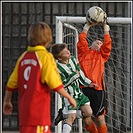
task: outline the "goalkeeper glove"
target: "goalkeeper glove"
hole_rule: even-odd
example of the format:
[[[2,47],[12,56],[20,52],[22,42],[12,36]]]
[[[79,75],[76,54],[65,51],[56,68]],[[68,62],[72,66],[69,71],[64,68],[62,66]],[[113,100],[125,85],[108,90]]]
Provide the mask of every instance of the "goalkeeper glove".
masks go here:
[[[86,22],[83,28],[83,30],[87,30],[88,31],[90,27],[91,27],[98,24],[99,23],[92,23]]]

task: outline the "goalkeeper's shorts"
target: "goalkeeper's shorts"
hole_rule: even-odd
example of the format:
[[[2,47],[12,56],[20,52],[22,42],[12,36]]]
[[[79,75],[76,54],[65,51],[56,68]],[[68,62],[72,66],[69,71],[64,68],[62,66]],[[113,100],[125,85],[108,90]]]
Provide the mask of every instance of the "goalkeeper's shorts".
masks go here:
[[[95,88],[91,88],[89,87],[87,88],[82,88],[83,93],[90,99],[90,105],[93,111],[93,115],[95,116],[99,116],[106,113],[107,103],[106,98],[106,94],[104,90],[96,90]]]

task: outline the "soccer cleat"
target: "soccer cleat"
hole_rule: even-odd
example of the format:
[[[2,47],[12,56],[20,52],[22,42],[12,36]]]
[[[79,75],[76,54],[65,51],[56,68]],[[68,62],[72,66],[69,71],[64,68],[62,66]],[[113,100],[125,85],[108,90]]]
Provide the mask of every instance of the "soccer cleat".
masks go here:
[[[63,116],[62,109],[61,107],[58,112],[58,114],[54,121],[55,126],[57,126],[59,122],[63,120]]]

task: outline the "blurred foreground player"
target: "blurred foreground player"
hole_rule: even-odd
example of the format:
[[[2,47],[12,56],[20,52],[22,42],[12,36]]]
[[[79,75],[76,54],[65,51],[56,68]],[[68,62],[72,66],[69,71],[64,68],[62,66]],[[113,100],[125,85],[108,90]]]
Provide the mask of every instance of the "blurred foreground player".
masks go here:
[[[28,38],[29,45],[26,51],[20,56],[12,73],[7,83],[5,97],[4,96],[3,109],[3,113],[6,115],[11,115],[13,110],[13,107],[11,102],[12,92],[16,90],[18,90],[19,94],[19,100],[18,104],[19,108],[19,115],[20,133],[51,133],[50,128],[51,123],[50,108],[50,90],[57,92],[66,98],[67,98],[72,107],[76,107],[76,102],[65,90],[58,72],[55,60],[54,61],[53,55],[46,50],[51,44],[52,40],[52,35],[50,27],[45,23],[43,22],[37,22],[39,23],[32,24],[29,29]]]

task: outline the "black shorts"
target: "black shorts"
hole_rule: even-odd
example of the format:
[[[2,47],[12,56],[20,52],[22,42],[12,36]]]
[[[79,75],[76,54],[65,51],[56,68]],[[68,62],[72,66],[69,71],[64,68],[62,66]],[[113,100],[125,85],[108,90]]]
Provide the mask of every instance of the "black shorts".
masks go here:
[[[106,94],[104,90],[97,90],[93,88],[88,88],[90,87],[86,88],[82,88],[83,93],[90,99],[90,105],[93,111],[93,115],[95,116],[99,116],[105,113],[107,105],[106,96]]]

